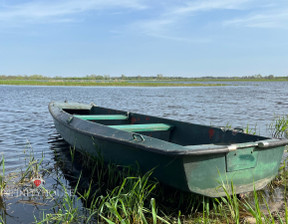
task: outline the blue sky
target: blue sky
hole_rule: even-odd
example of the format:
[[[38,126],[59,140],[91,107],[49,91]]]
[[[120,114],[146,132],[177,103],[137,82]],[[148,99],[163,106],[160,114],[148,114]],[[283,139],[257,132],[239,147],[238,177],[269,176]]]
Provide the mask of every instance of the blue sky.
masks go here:
[[[146,76],[161,74],[165,76],[185,76],[190,77],[213,76],[242,76],[259,74],[263,75],[288,76],[288,0],[156,0],[33,0],[0,0],[0,74],[7,75],[28,75],[39,74],[47,76],[84,76],[92,74],[101,75],[119,76],[123,74],[127,76],[141,75]]]

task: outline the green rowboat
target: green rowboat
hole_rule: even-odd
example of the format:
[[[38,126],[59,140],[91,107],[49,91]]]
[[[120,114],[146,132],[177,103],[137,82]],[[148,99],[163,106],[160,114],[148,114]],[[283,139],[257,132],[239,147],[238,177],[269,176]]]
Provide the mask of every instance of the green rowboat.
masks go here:
[[[139,164],[141,170],[146,171],[155,168],[153,174],[159,181],[178,189],[211,197],[217,197],[226,195],[221,185],[226,184],[229,191],[230,181],[233,181],[234,191],[237,194],[260,189],[267,185],[277,174],[285,147],[288,143],[287,139],[274,139],[256,135],[245,134],[240,130],[234,130],[211,126],[200,125],[147,115],[100,107],[93,104],[84,104],[68,102],[50,102],[49,110],[54,120],[55,126],[60,135],[73,147],[93,157],[97,157],[100,152],[105,161],[125,165]]]

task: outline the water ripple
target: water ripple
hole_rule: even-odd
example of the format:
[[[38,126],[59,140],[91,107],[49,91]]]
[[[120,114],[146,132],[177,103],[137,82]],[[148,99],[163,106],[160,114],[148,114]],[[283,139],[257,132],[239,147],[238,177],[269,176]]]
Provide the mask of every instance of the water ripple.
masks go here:
[[[53,141],[57,141],[57,134],[51,117],[47,108],[49,102],[53,100],[63,100],[83,102],[88,103],[93,102],[100,106],[120,109],[163,117],[171,118],[200,124],[224,126],[229,123],[232,127],[239,126],[245,127],[248,125],[252,127],[257,126],[257,130],[261,130],[261,134],[269,135],[266,126],[274,119],[275,115],[287,114],[287,104],[288,88],[285,87],[285,83],[277,83],[246,83],[245,85],[221,87],[184,87],[170,88],[162,87],[156,88],[142,87],[49,87],[15,86],[0,86],[0,153],[5,156],[5,161],[7,166],[7,170],[11,171],[25,166],[25,156],[24,151],[33,151],[39,160],[44,152],[46,162],[54,161],[54,153],[61,145],[54,144]]]

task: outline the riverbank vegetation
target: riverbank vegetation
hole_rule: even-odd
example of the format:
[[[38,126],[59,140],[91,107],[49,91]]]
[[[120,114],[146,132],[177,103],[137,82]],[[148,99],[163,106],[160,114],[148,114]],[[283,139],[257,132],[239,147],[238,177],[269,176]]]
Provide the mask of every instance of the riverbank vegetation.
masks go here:
[[[266,76],[261,76],[260,74],[252,76],[232,77],[215,77],[211,76],[194,78],[182,77],[167,77],[161,74],[154,76],[127,76],[123,75],[116,77],[112,77],[108,75],[95,75],[94,74],[81,77],[62,77],[58,76],[54,77],[50,77],[39,75],[33,75],[29,76],[25,75],[11,76],[0,75],[0,85],[32,85],[65,86],[209,86],[228,85],[222,82],[231,82],[235,81],[239,82],[244,81],[288,81],[288,77],[277,77],[272,75]]]
[[[158,87],[165,86],[163,87],[169,86],[173,87],[184,86],[225,86],[228,84],[214,83],[172,83],[150,82],[137,82],[115,81],[95,81],[77,80],[79,81],[71,80],[0,80],[0,85],[24,85],[45,86],[124,86],[153,87]]]
[[[80,154],[73,148],[68,149],[63,147],[62,151],[55,152],[55,165],[61,169],[62,174],[57,172],[57,177],[53,176],[64,194],[55,194],[54,184],[47,183],[36,188],[31,181],[36,178],[49,180],[49,175],[55,175],[54,170],[49,170],[44,162],[44,154],[37,160],[32,149],[30,146],[25,152],[27,162],[25,167],[19,172],[6,175],[4,156],[0,163],[0,193],[0,223],[6,223],[7,218],[14,209],[6,190],[10,187],[22,189],[26,189],[26,195],[22,194],[17,203],[25,202],[24,206],[29,206],[34,215],[34,223],[40,224],[53,223],[139,223],[143,224],[172,223],[182,224],[203,223],[211,224],[218,223],[233,223],[237,224],[244,223],[288,223],[287,193],[288,173],[286,160],[284,160],[279,170],[279,174],[265,190],[256,191],[241,195],[236,195],[233,190],[233,183],[219,183],[220,188],[232,190],[232,195],[227,192],[226,197],[216,198],[207,198],[202,196],[180,191],[163,185],[152,177],[153,170],[143,174],[137,169],[125,166],[121,166],[111,163],[105,164],[100,152],[97,158],[91,159],[90,155]],[[277,117],[269,127],[275,137],[284,137],[287,132],[287,116]],[[275,200],[273,193],[276,187],[283,189],[281,200],[277,199],[279,206],[273,207],[270,202]],[[63,145],[63,140],[53,139],[50,143],[60,150],[59,145]],[[70,180],[66,184],[62,180]]]

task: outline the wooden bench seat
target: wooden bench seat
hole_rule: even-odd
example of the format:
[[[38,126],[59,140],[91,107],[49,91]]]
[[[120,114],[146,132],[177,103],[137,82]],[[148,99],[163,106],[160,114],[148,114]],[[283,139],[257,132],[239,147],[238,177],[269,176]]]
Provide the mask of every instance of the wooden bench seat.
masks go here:
[[[161,123],[150,123],[146,124],[136,124],[118,125],[109,125],[109,127],[114,128],[121,130],[132,132],[146,132],[163,131],[167,131],[171,129],[172,127],[172,126],[167,124]]]
[[[96,120],[127,120],[128,118],[128,116],[119,114],[108,114],[106,115],[75,115],[73,116],[84,120],[98,121]]]

